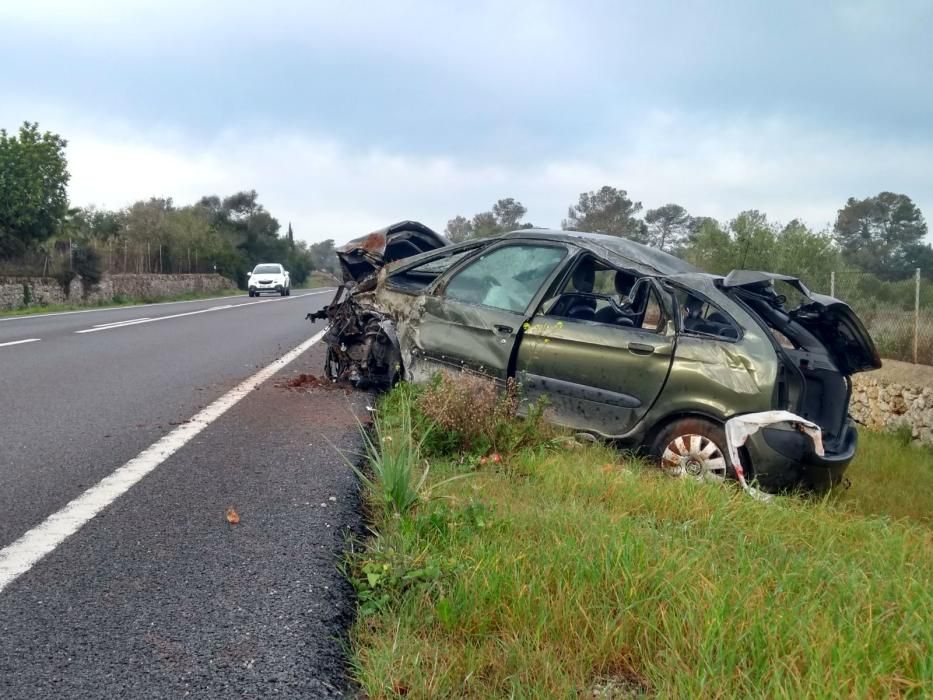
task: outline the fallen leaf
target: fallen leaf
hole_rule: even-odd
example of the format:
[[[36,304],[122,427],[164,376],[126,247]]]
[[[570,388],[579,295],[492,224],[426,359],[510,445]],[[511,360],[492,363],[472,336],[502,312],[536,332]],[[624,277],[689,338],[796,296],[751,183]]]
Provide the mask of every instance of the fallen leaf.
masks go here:
[[[240,517],[232,506],[226,510],[226,518],[229,523],[235,525],[240,522]]]

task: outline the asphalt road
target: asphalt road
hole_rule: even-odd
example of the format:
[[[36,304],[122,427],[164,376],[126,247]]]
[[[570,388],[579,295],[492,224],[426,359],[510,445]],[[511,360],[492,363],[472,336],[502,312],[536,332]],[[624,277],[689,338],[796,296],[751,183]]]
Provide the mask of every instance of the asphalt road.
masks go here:
[[[253,389],[218,418],[215,407],[230,404],[230,391],[323,329],[303,321],[304,314],[327,303],[332,292],[296,292],[290,297],[232,298],[0,320],[0,698],[251,697],[276,693],[285,697],[325,697],[342,693],[345,673],[342,639],[353,609],[350,591],[337,568],[349,529],[361,527],[356,481],[336,449],[358,449],[357,417],[365,416],[366,397],[332,389],[293,389],[283,385],[298,372],[320,373],[324,348],[316,343]],[[36,550],[37,542],[50,550],[5,584],[3,568]],[[133,465],[146,463],[138,482],[117,478]],[[88,495],[107,492],[102,508],[87,508]],[[163,449],[185,431],[192,431],[181,446]],[[240,523],[228,523],[227,509],[234,508]],[[51,536],[64,528],[71,536]]]

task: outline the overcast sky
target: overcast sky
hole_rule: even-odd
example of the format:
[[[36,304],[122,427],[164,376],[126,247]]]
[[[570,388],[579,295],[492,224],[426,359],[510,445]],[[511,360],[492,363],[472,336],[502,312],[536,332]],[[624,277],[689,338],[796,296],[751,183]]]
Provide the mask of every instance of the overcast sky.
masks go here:
[[[864,197],[886,190],[907,193],[933,219],[933,0],[750,2],[504,1],[500,2],[248,0],[0,0],[0,125],[12,130],[27,119],[68,138],[72,204],[122,207],[149,196],[172,196],[178,204],[254,187],[269,210],[305,240],[345,239],[401,219],[418,219],[441,231],[450,217],[488,209],[497,198],[513,196],[528,206],[530,222],[556,228],[580,192],[608,184],[625,189],[647,208],[677,201],[693,214],[728,219],[743,209],[758,208],[780,222],[799,217],[818,229],[828,225],[849,196]]]

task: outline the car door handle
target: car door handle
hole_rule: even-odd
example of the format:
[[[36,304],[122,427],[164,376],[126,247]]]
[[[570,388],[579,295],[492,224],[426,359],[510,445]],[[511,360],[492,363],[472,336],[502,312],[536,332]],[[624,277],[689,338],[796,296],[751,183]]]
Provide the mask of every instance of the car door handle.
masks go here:
[[[503,325],[495,325],[494,328],[497,333],[503,335],[511,335],[514,329],[512,327]]]
[[[628,349],[633,353],[639,355],[649,355],[654,353],[655,347],[651,345],[634,342],[630,342],[628,345]]]

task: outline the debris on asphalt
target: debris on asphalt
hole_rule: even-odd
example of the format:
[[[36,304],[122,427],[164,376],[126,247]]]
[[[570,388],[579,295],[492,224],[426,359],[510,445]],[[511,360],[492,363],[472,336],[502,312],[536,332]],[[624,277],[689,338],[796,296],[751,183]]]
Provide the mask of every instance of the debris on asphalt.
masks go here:
[[[231,505],[226,511],[226,519],[230,524],[235,525],[240,522],[240,517],[234,508]]]

